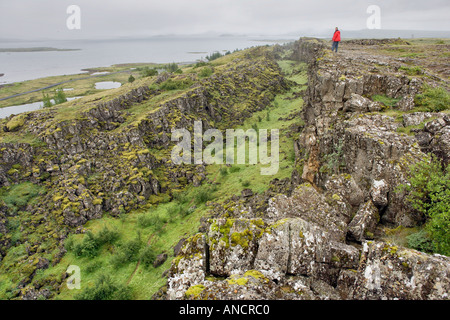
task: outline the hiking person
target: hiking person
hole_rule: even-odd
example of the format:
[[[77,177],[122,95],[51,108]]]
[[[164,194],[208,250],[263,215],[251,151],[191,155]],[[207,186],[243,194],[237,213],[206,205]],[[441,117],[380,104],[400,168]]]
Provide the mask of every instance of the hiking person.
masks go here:
[[[339,30],[336,26],[334,34],[332,38],[333,43],[332,46],[332,51],[335,51],[337,54],[339,42],[341,41],[340,31]]]

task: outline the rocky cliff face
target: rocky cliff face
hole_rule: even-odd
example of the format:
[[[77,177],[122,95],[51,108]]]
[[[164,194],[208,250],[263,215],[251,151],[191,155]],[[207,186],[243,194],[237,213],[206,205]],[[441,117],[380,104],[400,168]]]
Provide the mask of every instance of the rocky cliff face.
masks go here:
[[[431,255],[393,245],[377,238],[381,226],[416,226],[424,222],[424,217],[410,207],[403,192],[396,191],[397,186],[407,182],[408,166],[425,158],[425,152],[433,152],[446,164],[449,158],[448,139],[450,124],[447,113],[408,113],[391,115],[382,112],[387,106],[373,97],[377,95],[396,100],[396,110],[407,111],[413,109],[415,95],[421,91],[423,82],[448,86],[448,81],[437,74],[424,78],[412,77],[404,72],[403,61],[371,50],[385,46],[393,41],[351,42],[343,45],[342,52],[335,56],[318,40],[304,39],[296,42],[293,58],[307,62],[309,82],[302,114],[305,127],[296,143],[296,163],[302,168],[301,179],[293,177],[285,194],[264,196],[254,195],[231,200],[226,206],[215,210],[211,219],[202,226],[202,232],[187,240],[178,257],[174,260],[168,280],[166,295],[167,299],[448,299],[450,288],[450,257]],[[403,133],[404,129],[423,124],[410,135]]]

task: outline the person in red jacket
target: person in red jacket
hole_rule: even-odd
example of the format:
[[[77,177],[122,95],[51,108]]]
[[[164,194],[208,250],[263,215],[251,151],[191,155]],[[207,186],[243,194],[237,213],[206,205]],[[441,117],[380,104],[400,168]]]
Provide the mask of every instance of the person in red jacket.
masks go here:
[[[341,41],[340,30],[339,32],[338,27],[336,27],[335,30],[334,34],[332,38],[333,43],[332,46],[332,51],[335,51],[337,54],[339,42]]]

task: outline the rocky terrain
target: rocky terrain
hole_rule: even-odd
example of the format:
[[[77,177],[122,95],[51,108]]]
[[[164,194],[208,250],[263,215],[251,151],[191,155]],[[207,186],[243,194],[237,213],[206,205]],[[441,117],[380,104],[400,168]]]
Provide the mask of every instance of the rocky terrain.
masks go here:
[[[447,166],[449,160],[450,118],[448,113],[412,112],[415,107],[414,97],[421,91],[425,82],[431,86],[441,86],[448,90],[448,60],[435,61],[435,70],[424,69],[425,76],[412,77],[405,66],[407,59],[388,56],[383,50],[392,49],[392,45],[406,44],[400,40],[361,40],[344,42],[339,54],[333,54],[324,43],[313,39],[302,39],[296,42],[291,58],[308,63],[308,86],[301,115],[306,125],[295,143],[297,171],[293,173],[289,190],[283,194],[265,197],[260,195],[231,199],[224,209],[217,210],[205,224],[202,232],[187,240],[171,268],[165,295],[170,299],[448,299],[450,288],[450,258],[436,254],[432,255],[399,246],[385,240],[382,236],[388,228],[414,227],[424,223],[425,217],[409,205],[404,191],[396,191],[399,185],[406,183],[410,165],[423,159],[426,152],[432,152]],[[387,106],[372,98],[378,95],[397,100],[393,113],[383,113]],[[402,129],[414,127],[412,133],[406,135]],[[255,205],[262,200],[267,202],[267,206]]]
[[[107,96],[93,95],[62,106],[13,116],[1,121],[0,164],[0,298],[5,299],[33,299],[74,298],[65,287],[66,269],[69,264],[86,266],[90,288],[95,287],[89,274],[96,274],[125,250],[147,214],[156,217],[161,207],[168,216],[175,208],[186,207],[176,217],[163,221],[153,220],[138,233],[139,250],[152,247],[160,236],[165,247],[156,259],[151,257],[152,270],[142,268],[147,256],[130,252],[127,260],[111,271],[126,288],[137,276],[144,284],[150,273],[164,282],[141,297],[160,299],[447,299],[450,288],[450,257],[421,252],[388,240],[387,235],[398,230],[420,228],[428,219],[409,203],[407,190],[399,190],[399,186],[407,184],[411,165],[424,160],[431,152],[447,167],[450,155],[450,116],[447,110],[428,112],[417,109],[417,97],[428,86],[449,89],[448,45],[420,47],[428,56],[399,56],[396,51],[409,45],[401,40],[363,40],[343,42],[339,54],[333,54],[325,43],[315,39],[301,39],[287,46],[259,47],[232,54],[206,66],[187,67],[181,74],[164,74],[135,81]],[[170,158],[172,129],[193,127],[194,121],[202,120],[203,130],[235,128],[253,119],[256,125],[276,121],[284,124],[282,134],[288,147],[284,151],[282,177],[252,184],[243,173],[231,173],[231,165],[223,171],[207,165],[174,165]],[[182,201],[178,195],[188,189],[198,198]],[[206,200],[199,201],[196,191],[208,186]],[[99,238],[111,231],[105,225],[119,228],[117,235]],[[303,72],[307,72],[307,87],[301,83]],[[233,179],[240,175],[238,189]]]

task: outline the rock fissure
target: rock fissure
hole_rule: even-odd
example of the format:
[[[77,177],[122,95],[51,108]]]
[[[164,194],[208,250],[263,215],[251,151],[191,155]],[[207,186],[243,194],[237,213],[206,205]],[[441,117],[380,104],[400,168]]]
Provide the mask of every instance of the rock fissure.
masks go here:
[[[201,282],[206,288],[198,298],[213,296],[220,299],[233,299],[238,297],[264,299],[448,299],[450,258],[427,254],[389,243],[379,238],[386,226],[404,228],[421,226],[425,219],[406,202],[406,194],[397,190],[398,186],[407,182],[409,166],[425,158],[424,150],[432,151],[444,162],[448,162],[449,150],[440,139],[434,148],[432,142],[449,128],[448,115],[444,113],[406,113],[414,108],[414,97],[423,90],[423,82],[436,81],[448,87],[448,80],[437,76],[427,79],[405,75],[399,61],[381,55],[376,51],[392,45],[391,40],[372,40],[368,42],[349,41],[339,55],[332,54],[319,39],[301,39],[294,44],[292,58],[308,63],[308,86],[304,97],[305,101],[301,115],[305,124],[295,144],[296,163],[302,165],[301,178],[292,175],[293,185],[289,194],[279,194],[267,200],[268,207],[259,215],[268,225],[248,252],[240,256],[244,251],[231,248],[211,249],[211,259],[224,260],[231,259],[239,268],[222,269],[221,276],[235,278],[243,276],[249,270],[256,270],[264,276],[257,281],[247,282],[239,289],[223,280]],[[432,116],[439,119],[428,122],[413,136],[401,133],[408,126],[421,124]],[[174,298],[174,290],[168,285],[168,298]],[[397,114],[393,116],[383,111],[394,109]],[[245,200],[251,204],[252,195]]]

